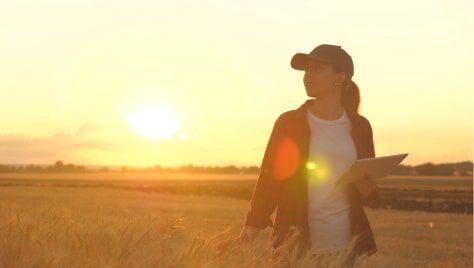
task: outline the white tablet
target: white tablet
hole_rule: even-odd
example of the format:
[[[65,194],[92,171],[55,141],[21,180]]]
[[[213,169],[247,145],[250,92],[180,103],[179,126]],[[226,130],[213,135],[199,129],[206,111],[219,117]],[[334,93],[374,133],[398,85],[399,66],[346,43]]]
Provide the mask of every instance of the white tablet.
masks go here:
[[[373,179],[382,178],[388,176],[392,170],[396,168],[402,160],[408,156],[408,153],[404,153],[402,154],[392,155],[361,159],[357,159],[350,168],[340,179],[343,180],[348,179],[354,181],[358,179],[363,177],[368,176]]]

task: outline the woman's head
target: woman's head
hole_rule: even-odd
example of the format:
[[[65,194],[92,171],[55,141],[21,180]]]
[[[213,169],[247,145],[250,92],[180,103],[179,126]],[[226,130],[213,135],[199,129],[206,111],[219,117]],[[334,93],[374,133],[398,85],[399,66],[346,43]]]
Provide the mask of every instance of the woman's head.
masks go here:
[[[328,97],[332,97],[340,95],[342,86],[348,79],[347,73],[343,72],[336,71],[334,67],[330,64],[319,61],[311,60],[307,60],[304,70],[303,82],[308,96],[320,99],[323,99]]]
[[[294,55],[291,61],[291,66],[295,69],[304,71],[303,82],[308,96],[320,99],[329,98],[340,98],[341,103],[347,112],[357,114],[360,100],[359,90],[356,84],[351,80],[354,72],[354,68],[351,56],[344,50],[340,46],[324,44],[316,47],[310,54],[298,53]]]

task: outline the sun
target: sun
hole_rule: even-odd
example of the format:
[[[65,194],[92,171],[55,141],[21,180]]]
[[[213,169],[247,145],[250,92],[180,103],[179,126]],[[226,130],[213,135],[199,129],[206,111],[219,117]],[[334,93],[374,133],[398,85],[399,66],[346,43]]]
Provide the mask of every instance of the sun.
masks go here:
[[[165,108],[158,106],[155,105],[151,106],[143,106],[136,110],[125,115],[124,119],[130,126],[130,131],[136,133],[141,136],[148,139],[152,140],[163,139],[171,139],[178,130],[180,124],[176,117]]]

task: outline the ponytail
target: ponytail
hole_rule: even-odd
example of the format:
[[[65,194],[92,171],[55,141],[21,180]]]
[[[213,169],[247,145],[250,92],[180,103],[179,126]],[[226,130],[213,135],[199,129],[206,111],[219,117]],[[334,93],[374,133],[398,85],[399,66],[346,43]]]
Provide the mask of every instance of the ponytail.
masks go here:
[[[341,99],[342,105],[348,114],[353,115],[357,115],[360,101],[360,94],[359,89],[355,82],[353,82],[351,78],[344,83],[344,84],[341,90]]]

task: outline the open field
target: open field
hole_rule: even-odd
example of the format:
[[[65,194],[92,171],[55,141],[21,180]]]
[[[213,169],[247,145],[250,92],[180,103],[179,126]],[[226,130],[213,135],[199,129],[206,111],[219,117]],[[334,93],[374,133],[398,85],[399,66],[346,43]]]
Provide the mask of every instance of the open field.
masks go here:
[[[27,173],[0,173],[0,187],[16,187],[20,186],[39,187],[110,188],[146,192],[190,194],[232,197],[249,201],[258,175],[252,174],[248,175],[228,174],[197,174],[177,173],[165,174],[149,172],[107,172],[105,173],[65,173],[61,174],[53,173],[49,174]],[[389,208],[403,210],[409,210],[435,212],[451,212],[472,214],[473,208],[473,181],[471,177],[390,176],[379,180],[380,198],[371,204],[370,208]]]
[[[233,267],[269,267],[271,259],[269,248],[269,228],[262,232],[255,243],[218,255],[216,247],[219,241],[237,235],[248,207],[248,201],[232,198],[198,195],[169,194],[100,187],[45,187],[23,186],[10,187],[0,186],[0,267]],[[356,267],[472,267],[473,252],[472,215],[448,213],[434,213],[365,208],[377,242],[378,252],[368,259],[359,259]],[[301,262],[293,261],[294,266],[302,266]],[[220,235],[228,226],[232,229]]]
[[[137,172],[93,172],[89,173],[0,173],[0,183],[4,184],[8,183],[13,184],[41,184],[48,185],[72,183],[76,185],[139,185],[151,187],[158,185],[164,181],[211,181],[215,182],[226,181],[246,181],[253,185],[258,176],[257,174],[200,174],[176,173]],[[452,190],[472,192],[473,188],[473,176],[389,176],[378,181],[380,188],[392,188],[412,190]]]

